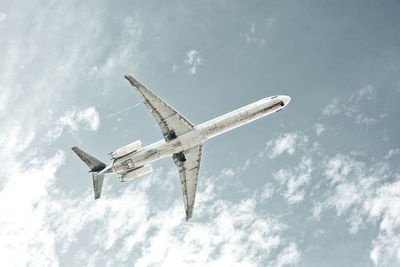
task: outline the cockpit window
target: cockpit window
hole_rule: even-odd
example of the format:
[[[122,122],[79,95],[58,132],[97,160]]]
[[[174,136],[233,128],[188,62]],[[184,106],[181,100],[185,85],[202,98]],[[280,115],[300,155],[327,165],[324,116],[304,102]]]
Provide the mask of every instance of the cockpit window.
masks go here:
[[[275,96],[271,97],[271,99],[273,99],[277,97],[278,96]]]

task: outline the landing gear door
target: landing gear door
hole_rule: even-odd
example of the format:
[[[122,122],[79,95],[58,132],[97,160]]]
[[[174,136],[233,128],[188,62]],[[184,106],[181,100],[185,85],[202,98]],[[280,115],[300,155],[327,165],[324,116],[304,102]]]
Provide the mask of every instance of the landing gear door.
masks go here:
[[[133,163],[131,159],[127,160],[126,162],[128,169],[132,169],[134,167]]]

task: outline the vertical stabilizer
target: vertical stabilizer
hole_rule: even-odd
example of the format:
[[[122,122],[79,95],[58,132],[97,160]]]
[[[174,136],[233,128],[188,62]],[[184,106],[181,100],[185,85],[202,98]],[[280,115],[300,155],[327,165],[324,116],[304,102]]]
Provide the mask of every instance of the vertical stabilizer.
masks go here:
[[[72,149],[85,164],[90,168],[90,172],[92,172],[94,195],[95,199],[101,198],[100,197],[104,178],[104,174],[99,174],[106,166],[104,163],[77,147],[73,147]]]

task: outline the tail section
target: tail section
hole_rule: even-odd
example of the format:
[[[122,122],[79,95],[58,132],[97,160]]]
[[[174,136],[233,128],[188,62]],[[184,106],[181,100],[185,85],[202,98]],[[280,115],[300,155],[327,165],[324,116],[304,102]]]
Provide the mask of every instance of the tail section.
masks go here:
[[[85,164],[90,168],[90,172],[92,172],[92,174],[94,193],[95,199],[101,198],[100,197],[104,178],[104,174],[99,174],[102,170],[106,168],[106,165],[102,162],[91,155],[82,150],[77,147],[73,147],[72,149]]]

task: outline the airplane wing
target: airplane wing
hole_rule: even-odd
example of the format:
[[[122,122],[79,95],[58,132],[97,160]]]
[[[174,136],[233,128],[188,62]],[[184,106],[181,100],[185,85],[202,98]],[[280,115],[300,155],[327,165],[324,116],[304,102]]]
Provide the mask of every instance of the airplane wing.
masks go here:
[[[194,125],[171,107],[160,98],[131,76],[127,75],[125,77],[137,91],[143,102],[159,125],[166,141],[171,140],[193,129]],[[174,161],[178,169],[181,182],[182,189],[186,213],[186,220],[188,221],[192,216],[195,198],[202,151],[202,144],[173,155]]]
[[[174,139],[179,136],[190,131],[194,126],[190,121],[185,118],[171,107],[167,104],[160,98],[131,76],[125,74],[125,77],[137,91],[143,102],[151,114],[160,126],[163,136],[166,141]]]
[[[189,149],[183,151],[183,152],[175,154],[173,156],[174,161],[178,169],[180,178],[186,214],[186,222],[192,217],[193,207],[194,209],[195,196],[197,187],[197,183],[200,166],[202,151],[202,145],[198,145]]]

